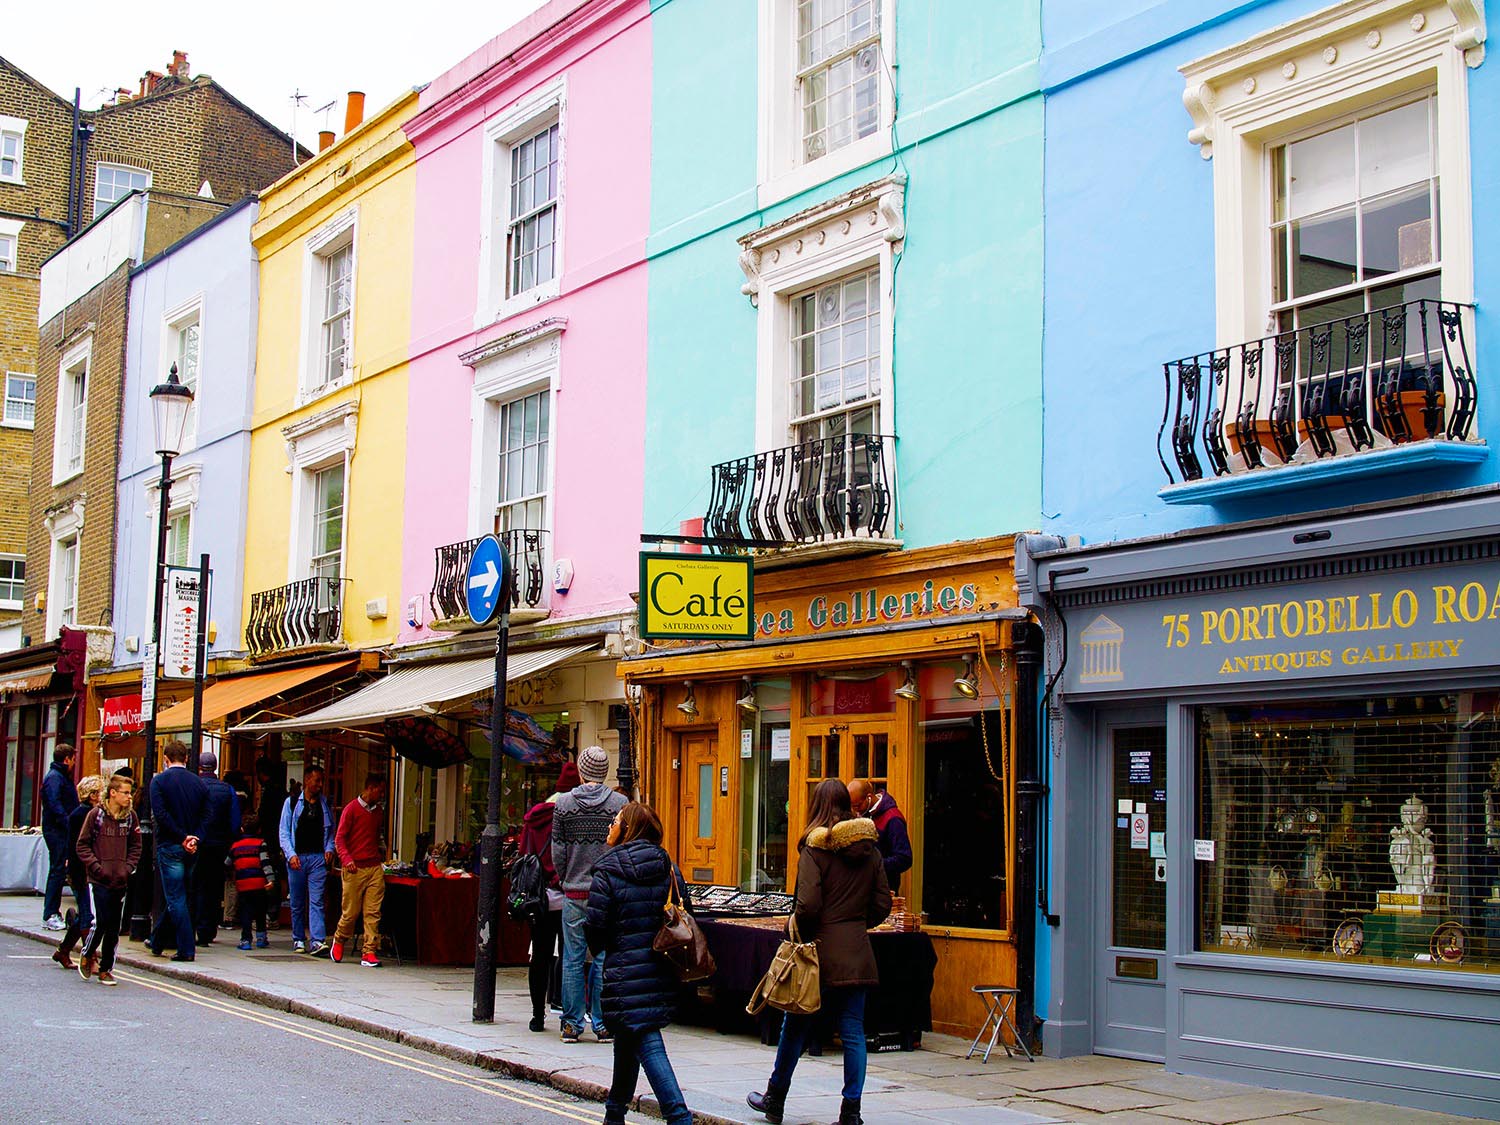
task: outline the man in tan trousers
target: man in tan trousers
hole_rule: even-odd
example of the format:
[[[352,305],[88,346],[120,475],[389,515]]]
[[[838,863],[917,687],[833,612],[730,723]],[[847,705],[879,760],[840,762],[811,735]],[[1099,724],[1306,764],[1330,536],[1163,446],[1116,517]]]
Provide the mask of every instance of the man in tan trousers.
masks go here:
[[[372,772],[367,776],[361,795],[343,809],[335,837],[335,848],[342,866],[342,909],[331,947],[331,959],[342,963],[346,946],[352,938],[356,919],[363,915],[363,949],[360,963],[362,967],[379,968],[379,926],[385,886],[383,866],[385,855],[382,839],[385,823],[384,803],[387,787],[386,774]]]

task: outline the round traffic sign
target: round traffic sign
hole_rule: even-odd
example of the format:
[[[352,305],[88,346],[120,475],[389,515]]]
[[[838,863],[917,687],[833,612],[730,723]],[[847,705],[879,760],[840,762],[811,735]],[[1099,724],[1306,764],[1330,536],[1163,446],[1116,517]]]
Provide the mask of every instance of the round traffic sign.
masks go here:
[[[465,595],[468,614],[476,625],[485,625],[492,621],[501,608],[504,596],[509,587],[508,572],[509,561],[502,545],[494,535],[486,535],[476,545],[465,576]]]

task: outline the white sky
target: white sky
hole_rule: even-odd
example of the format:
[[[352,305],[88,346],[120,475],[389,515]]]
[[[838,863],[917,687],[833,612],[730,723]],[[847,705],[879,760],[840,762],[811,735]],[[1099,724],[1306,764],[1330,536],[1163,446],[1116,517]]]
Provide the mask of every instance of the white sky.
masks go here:
[[[349,89],[367,92],[367,115],[395,99],[404,90],[430,81],[546,0],[422,0],[403,4],[374,0],[357,5],[346,0],[262,0],[246,3],[170,0],[141,4],[89,0],[66,10],[66,21],[50,3],[6,3],[0,54],[71,102],[75,87],[81,89],[84,108],[95,108],[117,87],[136,88],[147,69],[165,71],[174,49],[187,51],[192,74],[207,74],[285,132],[292,128],[292,93],[299,89],[308,99],[297,112],[297,139],[314,151],[319,128],[343,132],[344,95]],[[325,115],[312,112],[332,100],[338,103]]]

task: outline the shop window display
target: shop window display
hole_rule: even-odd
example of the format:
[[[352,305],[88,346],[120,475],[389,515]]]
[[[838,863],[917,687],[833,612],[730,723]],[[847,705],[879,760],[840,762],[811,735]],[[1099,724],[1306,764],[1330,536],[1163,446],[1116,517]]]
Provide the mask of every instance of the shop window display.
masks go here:
[[[791,682],[786,679],[754,681],[743,701],[755,703],[756,711],[740,705],[742,777],[740,888],[752,891],[784,890],[787,882],[789,818],[789,790],[791,755]]]
[[[1199,796],[1196,854],[1198,946],[1207,951],[1312,959],[1330,962],[1492,972],[1500,970],[1500,693],[1490,691],[1199,709],[1197,733]]]

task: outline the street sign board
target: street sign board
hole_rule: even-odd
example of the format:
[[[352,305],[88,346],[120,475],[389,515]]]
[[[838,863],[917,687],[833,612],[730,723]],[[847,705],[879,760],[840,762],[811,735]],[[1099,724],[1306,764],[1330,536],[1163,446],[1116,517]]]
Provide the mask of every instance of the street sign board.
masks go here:
[[[476,625],[486,625],[494,619],[500,610],[508,585],[506,578],[508,563],[505,552],[498,539],[491,534],[481,538],[474,550],[465,576],[465,595],[468,614]]]
[[[142,692],[142,716],[149,716],[154,713],[155,705],[157,670],[157,646],[155,642],[148,642],[143,647]]]
[[[645,638],[710,639],[752,639],[755,631],[753,569],[750,558],[643,552],[640,557],[639,614],[640,635]]]
[[[198,618],[203,609],[197,568],[167,567],[163,626],[165,635],[161,656],[161,678],[193,680],[196,671],[195,648],[198,632]]]

